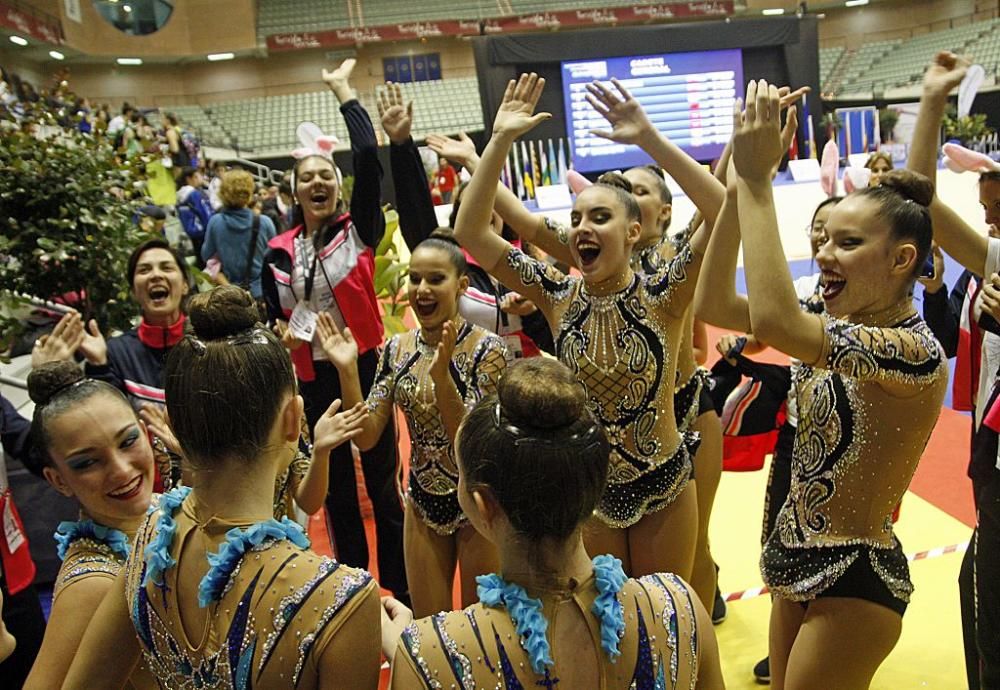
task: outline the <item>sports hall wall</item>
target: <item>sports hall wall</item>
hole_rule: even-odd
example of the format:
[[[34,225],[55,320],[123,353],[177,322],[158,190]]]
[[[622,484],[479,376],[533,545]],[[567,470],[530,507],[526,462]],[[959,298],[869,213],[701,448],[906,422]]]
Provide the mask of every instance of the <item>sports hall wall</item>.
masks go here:
[[[698,23],[588,30],[553,34],[504,35],[473,38],[473,45],[486,130],[491,130],[493,116],[502,99],[508,80],[525,71],[534,71],[547,79],[547,85],[538,109],[553,113],[552,119],[539,125],[532,133],[532,139],[558,138],[566,135],[566,121],[562,97],[561,61],[570,60],[737,48],[743,49],[743,74],[767,79],[771,83],[811,86],[814,93],[819,93],[818,35],[816,17],[808,16],[801,19],[796,17],[703,22]],[[815,132],[820,133],[818,104],[814,117]]]

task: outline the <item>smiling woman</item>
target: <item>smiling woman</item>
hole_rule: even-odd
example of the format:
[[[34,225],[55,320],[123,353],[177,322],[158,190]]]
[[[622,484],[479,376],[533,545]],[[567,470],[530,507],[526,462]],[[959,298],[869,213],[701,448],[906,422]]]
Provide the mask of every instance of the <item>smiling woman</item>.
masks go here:
[[[384,329],[374,287],[375,251],[386,229],[381,203],[382,169],[378,159],[378,145],[370,119],[349,82],[356,61],[349,58],[334,71],[323,70],[323,78],[339,102],[351,143],[355,180],[349,204],[342,198],[341,175],[328,151],[306,149],[293,168],[292,228],[270,240],[261,275],[261,286],[271,320],[290,353],[305,403],[305,413],[311,433],[334,399],[342,397],[343,382],[315,335],[319,317],[326,314],[340,329],[349,329],[359,348],[358,364],[362,393],[367,394],[374,379]],[[390,419],[384,431],[361,457],[367,492],[374,506],[381,584],[405,598],[407,589],[402,550],[402,512],[396,484],[397,466],[394,427]],[[358,497],[354,460],[348,443],[331,451],[326,512],[338,559],[351,566],[368,566],[368,545]]]
[[[52,609],[43,644],[25,686],[30,689],[60,687],[86,626],[127,558],[130,541],[151,503],[154,475],[153,454],[143,426],[120,391],[105,383],[84,377],[78,366],[67,361],[40,366],[28,378],[29,392],[36,406],[31,429],[34,450],[26,463],[31,471],[45,478],[62,495],[76,498],[81,508],[81,520],[61,523],[55,536],[62,565],[55,583]],[[141,670],[132,675],[130,687],[149,688],[157,686],[151,676]]]

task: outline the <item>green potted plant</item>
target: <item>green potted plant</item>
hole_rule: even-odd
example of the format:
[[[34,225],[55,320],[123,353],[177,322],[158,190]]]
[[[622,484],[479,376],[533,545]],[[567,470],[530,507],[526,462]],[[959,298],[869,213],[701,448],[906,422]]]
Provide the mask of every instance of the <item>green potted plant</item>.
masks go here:
[[[899,112],[888,107],[884,107],[878,111],[880,134],[882,142],[885,143],[892,141],[894,128],[899,120]]]
[[[136,182],[141,179],[135,161],[119,164],[110,145],[72,131],[43,140],[23,131],[7,131],[0,139],[0,352],[26,330],[21,317],[25,303],[20,294],[44,299],[63,298],[82,313],[85,319],[96,318],[104,329],[127,329],[136,314],[125,279],[128,257],[133,247],[151,236],[133,221]]]
[[[946,113],[943,123],[943,127],[946,140],[959,140],[963,145],[967,145],[989,134],[993,134],[993,129],[987,125],[987,115],[982,113],[958,117],[955,113]]]
[[[408,273],[408,264],[402,261],[395,243],[395,237],[399,228],[399,221],[397,211],[390,209],[385,209],[386,226],[384,235],[375,252],[374,290],[383,308],[382,320],[386,333],[386,338],[408,330],[403,320],[408,304],[404,290]]]

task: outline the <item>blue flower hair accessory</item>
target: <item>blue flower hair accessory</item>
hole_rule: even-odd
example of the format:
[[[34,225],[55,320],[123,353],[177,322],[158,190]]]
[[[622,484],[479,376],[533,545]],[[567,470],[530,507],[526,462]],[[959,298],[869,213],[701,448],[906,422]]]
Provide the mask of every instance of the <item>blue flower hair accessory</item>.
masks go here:
[[[625,632],[624,609],[617,596],[626,580],[621,560],[609,555],[601,555],[593,559],[595,583],[599,593],[592,607],[592,612],[600,619],[601,646],[613,664],[620,655],[619,643]]]
[[[504,581],[499,575],[490,574],[477,577],[477,592],[480,600],[484,605],[492,607],[506,606],[520,638],[522,648],[527,652],[534,672],[539,675],[543,675],[547,667],[555,666],[551,656],[551,649],[546,635],[548,623],[542,612],[542,604],[539,599],[530,597],[521,586]]]
[[[233,528],[226,533],[226,541],[222,543],[216,553],[209,553],[207,557],[210,567],[199,584],[199,606],[203,608],[220,599],[232,575],[246,552],[276,541],[288,540],[300,548],[304,549],[310,547],[310,541],[299,524],[284,516],[280,522],[272,518],[253,525],[244,530],[239,528]]]
[[[130,553],[130,540],[124,532],[98,524],[89,520],[71,521],[60,522],[54,535],[57,545],[57,553],[60,560],[64,560],[69,547],[74,542],[80,539],[89,539],[107,546],[114,553],[126,560]]]
[[[545,675],[547,668],[554,666],[547,636],[548,622],[543,613],[541,600],[528,596],[525,590],[517,584],[509,583],[495,573],[477,577],[479,601],[489,607],[505,606],[514,624],[523,648],[528,654],[533,671],[539,675]],[[624,609],[617,597],[626,579],[620,560],[609,555],[593,558],[595,584],[599,594],[591,610],[600,620],[602,648],[613,663],[620,656],[619,643],[625,632]]]
[[[191,487],[179,487],[161,496],[158,508],[160,515],[157,521],[155,536],[146,547],[144,551],[146,570],[142,583],[144,587],[150,582],[163,588],[163,573],[176,564],[176,560],[170,556],[169,551],[177,530],[177,525],[173,515],[191,491]]]

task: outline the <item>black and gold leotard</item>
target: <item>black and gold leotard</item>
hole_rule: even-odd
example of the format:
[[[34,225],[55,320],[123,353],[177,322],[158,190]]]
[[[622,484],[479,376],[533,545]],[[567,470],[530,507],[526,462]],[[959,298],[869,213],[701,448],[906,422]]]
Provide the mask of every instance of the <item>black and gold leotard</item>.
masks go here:
[[[693,257],[689,246],[651,276],[630,272],[626,286],[613,294],[594,295],[579,277],[570,277],[512,247],[505,260],[521,284],[545,300],[551,324],[555,325],[557,357],[574,372],[588,392],[591,408],[606,430],[612,447],[611,468],[608,486],[595,514],[612,527],[628,527],[649,513],[669,505],[687,485],[691,470],[691,455],[697,444],[697,436],[678,434],[674,418],[673,399],[682,305],[672,304],[675,291],[686,279],[686,270]]]
[[[394,402],[402,409],[406,418],[412,449],[408,487],[408,494],[420,517],[438,533],[446,535],[455,532],[465,519],[457,498],[458,475],[453,456],[453,445],[438,411],[430,369],[436,348],[423,341],[418,328],[395,336],[386,343],[367,402],[370,412],[377,419],[391,415]],[[462,320],[459,329],[450,371],[460,396],[470,409],[482,397],[495,391],[497,381],[506,365],[505,346],[498,336]]]
[[[833,585],[857,559],[865,559],[895,599],[906,603],[912,590],[906,558],[892,528],[891,514],[906,491],[940,411],[949,376],[943,351],[925,323],[908,307],[865,326],[825,316],[825,346],[816,364],[794,366],[792,386],[796,391],[798,418],[793,454],[791,489],[761,555],[761,569],[766,584],[778,596],[797,601],[811,600]]]

